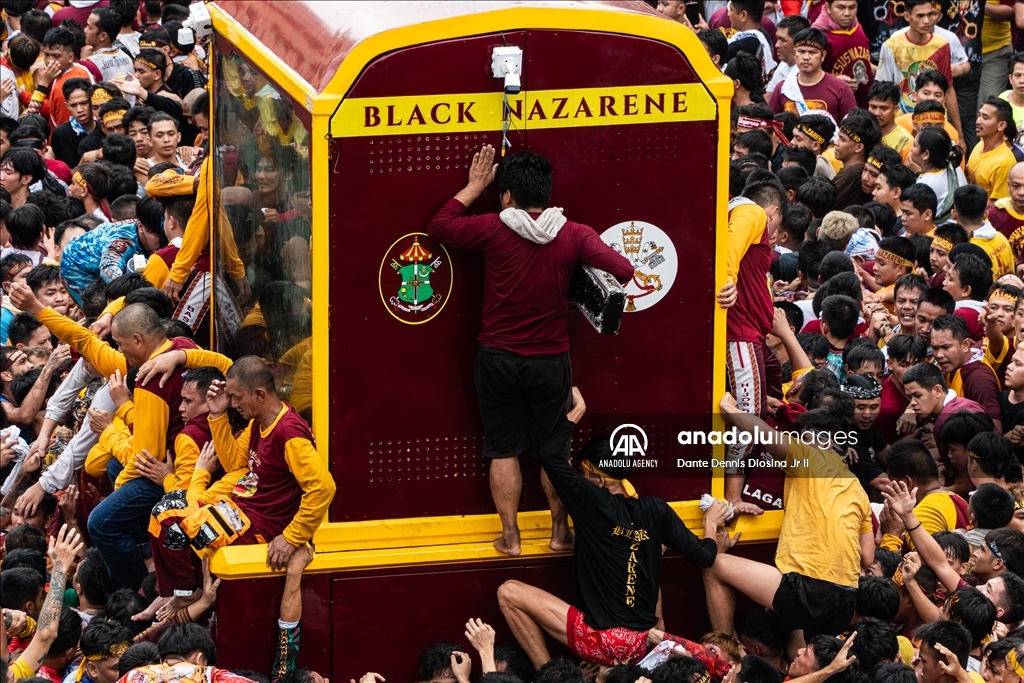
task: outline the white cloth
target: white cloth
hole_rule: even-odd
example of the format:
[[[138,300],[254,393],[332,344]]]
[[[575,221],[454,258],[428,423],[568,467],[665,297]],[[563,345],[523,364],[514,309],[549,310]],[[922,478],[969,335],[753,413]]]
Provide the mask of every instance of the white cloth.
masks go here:
[[[20,435],[20,428],[13,426],[0,431],[0,441],[5,441],[12,437],[15,439],[12,447],[16,454],[16,459],[15,464],[0,491],[0,494],[7,495],[13,489],[14,485],[20,477],[21,469],[25,458],[28,454],[29,450],[29,446]]]
[[[134,73],[134,67],[132,57],[125,52],[115,47],[110,47],[92,54],[89,59],[100,71],[104,81],[114,81]]]
[[[938,171],[922,173],[919,177],[918,182],[926,185],[932,188],[936,195],[937,199],[937,206],[942,207],[949,190],[949,179],[947,176],[947,169],[943,169]],[[963,170],[956,167],[955,172],[959,187],[966,185],[967,183]]]
[[[761,46],[763,69],[766,74],[771,72],[776,66],[776,62],[773,56],[772,47],[763,31],[759,29],[736,32],[728,41],[730,44],[742,40],[752,37],[756,38],[759,42]]]
[[[766,87],[766,92],[773,93],[777,86],[781,83],[793,72],[797,70],[796,64],[790,65],[784,62],[780,62],[776,68],[771,79]]]
[[[97,444],[99,437],[93,433],[89,425],[89,418],[87,414],[78,432],[74,435],[58,458],[40,477],[40,484],[44,491],[51,493],[64,489],[73,482],[75,473],[81,469],[91,448]],[[91,407],[106,411],[112,415],[116,412],[117,406],[111,398],[109,392],[109,385],[104,385],[95,393]]]
[[[0,112],[4,116],[15,120],[19,120],[19,112],[18,89],[16,85],[16,78],[14,72],[5,66],[0,66],[0,82],[7,81],[9,78],[15,86],[10,94],[0,102]]]
[[[525,239],[534,243],[543,245],[552,241],[568,220],[562,215],[563,209],[552,207],[544,210],[535,221],[527,212],[517,208],[510,207],[499,214],[501,221],[508,227]]]

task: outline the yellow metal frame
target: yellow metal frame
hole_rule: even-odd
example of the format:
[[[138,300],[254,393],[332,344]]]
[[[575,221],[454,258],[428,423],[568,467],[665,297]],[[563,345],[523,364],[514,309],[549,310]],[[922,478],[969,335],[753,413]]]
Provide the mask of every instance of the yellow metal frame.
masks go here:
[[[364,69],[381,55],[411,46],[515,29],[567,29],[640,36],[669,44],[681,51],[716,101],[719,111],[718,186],[715,263],[717,288],[725,284],[726,256],[729,159],[731,81],[717,69],[694,34],[680,24],[649,15],[598,8],[522,7],[504,8],[401,27],[368,37],[349,52],[337,72],[320,93],[214,3],[209,6],[215,30],[312,114],[310,158],[324,160],[311,166],[311,196],[326,198],[329,192],[329,123],[332,115]],[[308,571],[332,571],[507,559],[490,546],[502,529],[496,514],[333,523],[324,523],[313,538],[318,552]],[[314,275],[330,271],[329,205],[326,200],[313,201],[313,344],[314,352],[313,395],[314,430],[321,455],[327,460],[329,413],[329,278]],[[213,557],[213,571],[223,578],[245,578],[269,575],[263,546],[226,547]],[[725,428],[718,411],[718,399],[725,390],[726,311],[714,308],[712,400],[713,428]],[[550,534],[550,515],[546,512],[519,513],[524,558],[555,555],[547,545]],[[769,512],[759,518],[741,517],[734,530],[742,532],[744,542],[777,540],[783,512]],[[701,535],[701,515],[695,500],[671,503],[688,528]],[[723,472],[717,468],[712,475],[712,496],[724,497]],[[724,447],[718,445],[714,457],[724,459]]]

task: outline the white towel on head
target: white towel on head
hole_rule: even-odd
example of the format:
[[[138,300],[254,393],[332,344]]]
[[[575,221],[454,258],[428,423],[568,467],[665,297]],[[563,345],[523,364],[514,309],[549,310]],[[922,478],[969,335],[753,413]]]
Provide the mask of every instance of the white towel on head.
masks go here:
[[[563,208],[552,207],[543,211],[535,221],[527,212],[517,208],[509,208],[502,211],[499,216],[503,223],[522,237],[534,243],[543,245],[552,241],[567,221],[563,214]]]

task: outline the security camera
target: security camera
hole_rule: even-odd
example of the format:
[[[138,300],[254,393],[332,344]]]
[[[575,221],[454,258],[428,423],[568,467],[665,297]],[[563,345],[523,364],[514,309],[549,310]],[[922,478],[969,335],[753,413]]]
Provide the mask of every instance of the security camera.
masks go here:
[[[190,29],[195,32],[196,38],[201,39],[212,35],[212,20],[209,11],[204,3],[200,2],[189,5],[190,15],[186,20],[182,22],[183,28]]]
[[[521,84],[519,70],[519,65],[517,61],[512,59],[505,59],[502,64],[502,68],[504,75],[504,92],[509,95],[518,94],[521,89]]]

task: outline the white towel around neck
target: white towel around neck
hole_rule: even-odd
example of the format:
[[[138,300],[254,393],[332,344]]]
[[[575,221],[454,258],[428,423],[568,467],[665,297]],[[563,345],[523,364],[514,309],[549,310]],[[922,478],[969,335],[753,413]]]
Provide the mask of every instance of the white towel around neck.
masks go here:
[[[562,214],[564,209],[555,207],[545,209],[535,221],[527,212],[517,208],[511,207],[502,211],[499,216],[503,223],[523,238],[535,243],[543,245],[552,241],[567,221]]]

